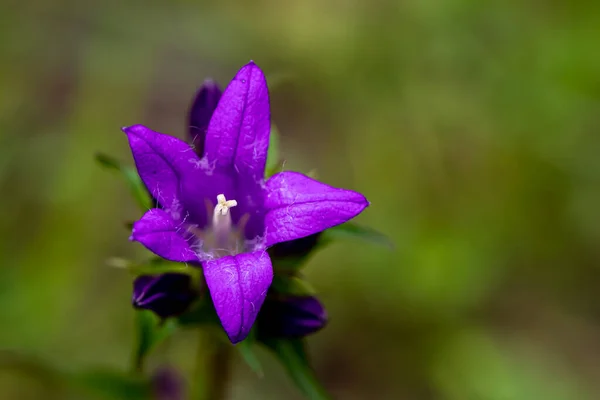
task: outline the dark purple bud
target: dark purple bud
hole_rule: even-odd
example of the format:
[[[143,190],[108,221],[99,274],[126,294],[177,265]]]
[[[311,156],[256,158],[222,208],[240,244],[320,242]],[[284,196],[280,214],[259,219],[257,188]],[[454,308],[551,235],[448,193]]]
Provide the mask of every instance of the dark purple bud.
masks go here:
[[[164,367],[160,367],[153,375],[151,379],[153,399],[160,400],[184,400],[186,397],[185,388],[185,384],[182,377],[180,375],[175,369]]]
[[[211,80],[206,80],[198,91],[188,113],[188,133],[190,138],[190,142],[198,155],[203,156],[204,146],[207,129],[212,115],[215,110],[222,95],[222,91],[218,84]]]
[[[303,337],[316,332],[323,328],[327,322],[327,315],[323,306],[316,297],[308,296],[296,296],[279,299],[269,297],[263,306],[258,317],[258,334],[263,337],[279,337],[294,338]]]
[[[197,296],[196,292],[192,287],[192,280],[189,275],[176,273],[167,273],[160,275],[143,275],[136,278],[133,284],[133,290],[132,303],[135,308],[151,310],[161,318],[165,318],[181,314],[187,309]]]
[[[296,258],[303,257],[309,254],[317,245],[322,232],[317,233],[299,239],[278,243],[268,249],[269,255],[274,259],[290,257],[294,257]]]

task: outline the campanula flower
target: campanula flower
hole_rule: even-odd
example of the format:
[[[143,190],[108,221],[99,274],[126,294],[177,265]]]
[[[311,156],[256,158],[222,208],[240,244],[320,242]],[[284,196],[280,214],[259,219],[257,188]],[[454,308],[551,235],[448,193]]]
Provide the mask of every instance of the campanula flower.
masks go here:
[[[268,297],[257,318],[258,335],[265,338],[300,338],[316,332],[323,328],[327,322],[327,314],[323,306],[316,297],[310,296],[291,296],[282,298]]]
[[[265,76],[259,67],[251,62],[240,70],[223,93],[208,125],[202,155],[198,155],[186,142],[139,125],[123,128],[127,135],[138,172],[151,195],[162,207],[150,209],[133,227],[131,237],[159,256],[168,260],[202,266],[205,279],[219,319],[230,340],[236,344],[247,336],[265,299],[273,277],[271,260],[266,250],[276,244],[309,236],[347,221],[362,212],[370,203],[358,192],[332,187],[296,172],[287,171],[276,174],[265,182],[264,177],[270,131],[270,113],[269,96]]]
[[[197,296],[197,293],[192,286],[192,280],[189,275],[176,273],[167,273],[160,275],[143,275],[138,277],[134,280],[133,287],[132,303],[135,308],[151,310],[161,318],[165,318],[181,314],[190,306]]]

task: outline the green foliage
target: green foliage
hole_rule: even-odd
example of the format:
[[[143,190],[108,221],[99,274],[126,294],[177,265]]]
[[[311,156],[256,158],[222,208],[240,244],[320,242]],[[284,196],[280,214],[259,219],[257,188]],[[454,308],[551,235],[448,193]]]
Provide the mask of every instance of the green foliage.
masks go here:
[[[147,379],[133,375],[126,375],[121,372],[106,370],[95,369],[76,374],[71,378],[71,384],[82,389],[80,390],[95,399],[116,400],[146,400],[152,397],[150,382]]]
[[[373,229],[360,226],[352,222],[348,222],[343,224],[329,229],[311,238],[304,238],[299,241],[309,241],[299,246],[303,251],[292,250],[288,252],[283,250],[279,251],[275,248],[271,248],[269,252],[275,270],[282,274],[293,274],[305,265],[312,254],[334,242],[344,239],[352,239],[385,247],[389,250],[394,248],[393,244],[387,236]]]
[[[314,295],[316,292],[312,285],[308,282],[302,278],[296,275],[290,275],[276,274],[273,279],[272,286],[271,286],[274,291],[280,294],[295,296],[307,296]]]
[[[449,335],[438,349],[440,356],[432,371],[436,384],[449,400],[476,399],[503,400],[503,399],[522,400],[538,399],[557,400],[586,399],[590,397],[585,389],[574,384],[576,372],[558,369],[553,355],[544,355],[538,344],[522,342],[505,342],[494,338],[485,332],[477,329]],[[569,378],[559,380],[553,379],[557,374]],[[476,378],[464,380],[465,375]]]
[[[265,177],[267,178],[281,171],[282,167],[282,161],[280,157],[279,147],[280,135],[276,126],[272,121],[271,126],[269,148],[266,162],[265,173]]]
[[[198,272],[191,267],[182,263],[171,262],[166,260],[155,257],[144,263],[140,263],[125,259],[113,257],[107,260],[107,264],[112,267],[128,270],[127,271],[134,276],[145,275],[153,275],[173,272],[194,275]]]
[[[134,371],[143,371],[145,358],[155,347],[174,333],[177,328],[177,322],[173,319],[160,320],[155,314],[147,310],[136,310],[136,339],[132,363]]]
[[[237,344],[236,348],[244,361],[251,369],[254,372],[260,377],[264,377],[264,372],[261,364],[259,359],[254,351],[255,346],[257,342],[256,335],[256,328],[254,327],[247,338],[242,342]]]
[[[276,358],[285,369],[289,376],[298,388],[308,399],[315,400],[325,400],[330,399],[330,397],[314,375],[314,372],[310,365],[306,351],[306,344],[303,340],[295,339],[268,339],[262,343],[272,351]]]
[[[99,165],[105,168],[119,173],[125,181],[133,197],[140,208],[144,212],[153,207],[151,198],[139,176],[136,169],[128,166],[124,166],[115,158],[103,153],[96,153],[96,160]]]
[[[9,353],[0,353],[0,373],[10,371],[17,372],[27,378],[45,385],[44,398],[54,399],[73,398],[81,398],[97,400],[143,400],[151,397],[151,386],[149,380],[138,375],[126,374],[122,372],[110,369],[75,369],[53,364],[39,358],[23,354]]]
[[[320,239],[321,243],[326,243],[340,239],[353,239],[386,247],[389,249],[393,249],[395,244],[384,234],[374,229],[358,225],[352,222],[347,222],[324,231]]]

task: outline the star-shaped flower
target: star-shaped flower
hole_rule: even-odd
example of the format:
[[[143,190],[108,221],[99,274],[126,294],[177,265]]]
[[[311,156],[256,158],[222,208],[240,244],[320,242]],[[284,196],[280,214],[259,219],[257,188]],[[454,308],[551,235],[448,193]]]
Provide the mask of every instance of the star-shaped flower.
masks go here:
[[[209,122],[203,144],[197,143],[195,147],[204,147],[201,157],[183,140],[156,132],[142,125],[123,128],[128,138],[138,172],[148,190],[161,207],[151,209],[133,226],[131,240],[137,241],[156,254],[168,260],[202,266],[205,279],[219,319],[230,340],[235,344],[247,336],[263,303],[273,277],[273,271],[267,248],[276,244],[308,236],[345,222],[362,212],[370,204],[361,193],[332,187],[296,172],[287,171],[276,174],[265,182],[264,177],[270,131],[270,111],[268,90],[264,73],[251,61],[239,71],[220,98]]]

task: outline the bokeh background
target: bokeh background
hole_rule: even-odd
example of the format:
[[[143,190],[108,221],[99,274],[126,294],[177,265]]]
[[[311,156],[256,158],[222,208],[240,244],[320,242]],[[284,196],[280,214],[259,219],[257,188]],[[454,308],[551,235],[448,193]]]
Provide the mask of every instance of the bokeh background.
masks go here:
[[[97,366],[126,370],[130,359],[134,324],[130,304],[131,276],[105,264],[109,256],[143,258],[141,246],[129,242],[123,222],[140,216],[122,181],[93,162],[98,150],[131,162],[128,145],[119,127],[139,123],[183,138],[187,108],[197,87],[208,76],[226,84],[240,66],[253,59],[265,70],[271,83],[273,119],[280,131],[286,170],[316,171],[323,182],[364,192],[373,205],[356,220],[388,235],[396,245],[394,251],[361,242],[340,242],[316,254],[305,269],[330,313],[330,326],[309,340],[317,375],[337,399],[546,400],[600,398],[600,51],[600,3],[584,1],[369,0],[203,1],[6,1],[0,7],[0,350],[32,356],[58,366],[77,370]],[[266,352],[259,353],[266,375],[259,379],[238,359],[230,392],[231,399],[301,399],[295,388]],[[52,384],[29,373],[0,370],[1,399],[44,399],[52,397]],[[194,339],[184,331],[153,355],[154,363],[192,368]]]

